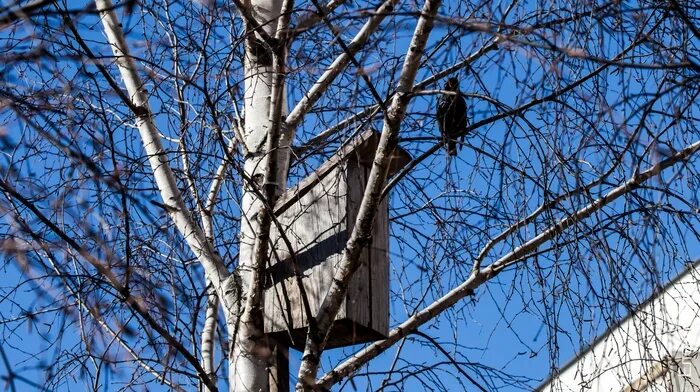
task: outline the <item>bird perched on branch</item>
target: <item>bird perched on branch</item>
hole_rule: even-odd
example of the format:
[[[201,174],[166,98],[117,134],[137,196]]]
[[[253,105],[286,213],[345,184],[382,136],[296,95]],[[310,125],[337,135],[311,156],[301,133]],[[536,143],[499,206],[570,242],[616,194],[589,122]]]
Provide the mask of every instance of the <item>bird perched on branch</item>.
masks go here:
[[[453,77],[448,79],[444,87],[445,91],[450,93],[443,94],[439,99],[437,111],[437,119],[442,136],[445,141],[448,155],[453,156],[457,156],[457,143],[456,138],[461,135],[463,140],[468,125],[467,120],[467,109],[465,101],[460,92],[458,79]]]

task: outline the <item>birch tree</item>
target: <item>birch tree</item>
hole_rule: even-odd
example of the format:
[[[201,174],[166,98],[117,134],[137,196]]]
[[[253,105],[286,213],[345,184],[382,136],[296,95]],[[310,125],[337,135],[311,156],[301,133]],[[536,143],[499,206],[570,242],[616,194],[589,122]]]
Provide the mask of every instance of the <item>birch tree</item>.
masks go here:
[[[358,389],[377,390],[518,390],[530,388],[699,257],[698,196],[700,10],[690,2],[505,2],[380,1],[368,3],[333,0],[129,1],[97,0],[93,3],[36,0],[7,3],[0,14],[1,75],[0,246],[3,256],[0,358],[9,390],[132,390],[271,391],[290,387],[275,379],[281,347],[265,335],[265,272],[276,252],[270,234],[281,227],[273,210],[277,199],[360,133],[373,128],[380,135],[360,207],[330,287],[318,309],[307,309],[310,321],[302,353],[291,352],[290,384],[298,391]],[[326,350],[331,328],[370,241],[379,204],[390,199],[391,330],[384,339],[339,350]],[[469,124],[456,157],[446,157],[434,113],[445,81],[456,76],[468,105]],[[397,147],[410,152],[412,160],[390,177],[390,157]]]

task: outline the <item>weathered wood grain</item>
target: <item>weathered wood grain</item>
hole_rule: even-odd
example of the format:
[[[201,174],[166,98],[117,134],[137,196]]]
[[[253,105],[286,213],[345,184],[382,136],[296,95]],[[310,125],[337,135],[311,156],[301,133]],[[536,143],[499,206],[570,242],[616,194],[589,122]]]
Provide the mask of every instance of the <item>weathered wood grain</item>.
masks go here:
[[[364,192],[378,138],[376,133],[368,130],[342,148],[317,170],[283,195],[275,206],[276,217],[284,229],[281,234],[276,228],[271,231],[272,251],[268,270],[265,297],[265,332],[272,335],[275,340],[288,343],[292,347],[303,348],[308,323],[301,292],[294,276],[292,266],[294,262],[303,276],[302,280],[312,314],[317,311],[331,284],[335,269],[342,258],[342,252],[353,228]],[[337,347],[380,339],[389,331],[389,259],[388,200],[384,200],[380,205],[374,225],[371,242],[361,255],[361,265],[352,279],[344,302],[336,318],[327,347]],[[391,162],[391,175],[411,158],[400,148]],[[284,234],[291,244],[291,251],[282,239]]]

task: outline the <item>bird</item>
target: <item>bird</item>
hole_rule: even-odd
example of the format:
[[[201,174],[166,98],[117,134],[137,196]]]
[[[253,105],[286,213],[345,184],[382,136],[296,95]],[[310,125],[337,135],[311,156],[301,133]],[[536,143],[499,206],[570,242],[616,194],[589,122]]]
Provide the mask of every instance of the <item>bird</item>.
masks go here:
[[[445,141],[448,156],[457,156],[457,143],[456,138],[461,135],[463,139],[468,127],[467,116],[467,108],[466,103],[459,90],[459,82],[457,78],[453,77],[448,79],[444,86],[444,90],[452,94],[445,93],[438,99],[437,118],[442,137]]]

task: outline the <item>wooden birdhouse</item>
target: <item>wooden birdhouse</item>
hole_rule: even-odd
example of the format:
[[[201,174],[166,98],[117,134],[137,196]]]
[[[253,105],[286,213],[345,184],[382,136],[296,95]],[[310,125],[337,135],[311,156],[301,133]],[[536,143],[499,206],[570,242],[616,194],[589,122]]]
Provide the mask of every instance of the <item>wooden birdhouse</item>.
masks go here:
[[[354,139],[314,172],[280,197],[275,207],[275,213],[288,242],[284,241],[279,232],[273,227],[271,238],[274,244],[266,277],[265,306],[265,331],[276,340],[298,349],[303,349],[308,323],[301,292],[292,268],[293,261],[303,276],[302,281],[311,312],[316,314],[331,284],[335,269],[342,259],[342,252],[353,229],[380,136],[372,130],[368,130]],[[351,280],[347,294],[333,325],[327,347],[333,348],[381,339],[388,333],[389,313],[389,270],[388,199],[383,199],[374,222],[371,243],[363,251],[360,259],[361,265]],[[396,148],[390,163],[390,175],[408,163],[410,156],[403,150]]]

